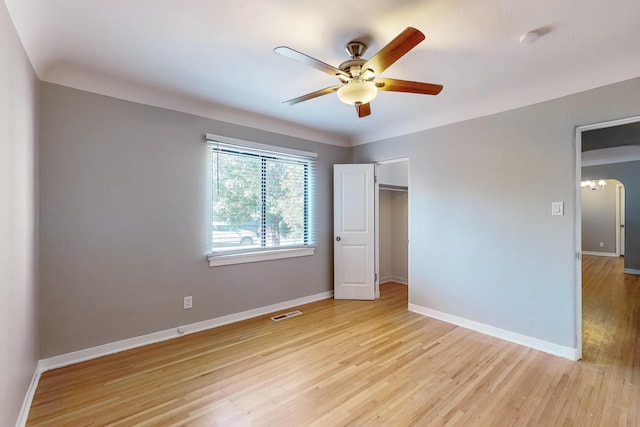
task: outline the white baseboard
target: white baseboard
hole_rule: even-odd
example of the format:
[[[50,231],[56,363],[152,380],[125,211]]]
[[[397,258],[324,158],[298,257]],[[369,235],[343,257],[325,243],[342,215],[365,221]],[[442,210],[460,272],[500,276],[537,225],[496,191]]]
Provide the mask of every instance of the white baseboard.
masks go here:
[[[26,394],[17,420],[15,426],[18,427],[25,427],[28,417],[32,404],[42,371],[40,367],[40,362],[37,363],[32,379]]]
[[[624,268],[624,273],[628,274],[639,275],[640,275],[640,269],[638,269]]]
[[[615,253],[598,252],[590,251],[582,251],[582,254],[585,255],[599,256],[610,257],[619,257],[619,255]]]
[[[388,276],[381,278],[379,283],[382,284],[390,282],[394,282],[406,285],[408,284],[408,280],[407,278],[403,278],[396,276]]]
[[[40,373],[50,370],[93,359],[107,355],[159,342],[189,334],[221,326],[305,304],[333,297],[333,290],[321,293],[283,302],[246,311],[203,321],[183,326],[184,332],[179,335],[177,326],[173,328],[98,346],[48,358],[39,361]]]
[[[408,309],[413,312],[472,330],[534,349],[571,360],[578,360],[578,349],[566,347],[510,331],[488,325],[456,316],[413,304],[409,304]]]

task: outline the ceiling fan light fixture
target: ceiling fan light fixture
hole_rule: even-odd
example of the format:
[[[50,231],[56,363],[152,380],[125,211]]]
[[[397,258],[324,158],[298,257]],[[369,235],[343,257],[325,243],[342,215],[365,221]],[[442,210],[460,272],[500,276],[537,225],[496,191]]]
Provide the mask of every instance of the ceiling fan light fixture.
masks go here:
[[[343,103],[351,105],[360,104],[366,104],[372,101],[377,95],[378,90],[373,82],[359,79],[354,79],[340,87],[337,91],[337,96]]]

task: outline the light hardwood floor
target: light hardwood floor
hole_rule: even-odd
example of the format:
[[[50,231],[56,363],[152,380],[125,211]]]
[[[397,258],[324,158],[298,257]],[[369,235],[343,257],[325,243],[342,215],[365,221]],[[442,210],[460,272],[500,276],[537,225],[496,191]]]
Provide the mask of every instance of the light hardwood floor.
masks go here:
[[[265,316],[44,373],[41,379],[27,424],[33,426],[219,426],[231,425],[300,426],[384,425],[455,426],[640,426],[640,281],[638,276],[622,275],[622,259],[584,256],[584,359],[580,362],[569,361],[415,314],[407,311],[407,287],[393,283],[382,286],[382,299],[376,302],[326,300],[299,307],[303,315],[275,323]]]

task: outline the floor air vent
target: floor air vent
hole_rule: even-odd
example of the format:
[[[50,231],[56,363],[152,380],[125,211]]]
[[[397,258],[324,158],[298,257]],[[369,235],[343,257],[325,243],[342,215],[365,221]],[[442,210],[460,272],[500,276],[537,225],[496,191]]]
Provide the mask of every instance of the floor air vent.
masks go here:
[[[278,321],[297,316],[303,314],[301,311],[297,310],[290,312],[271,317],[271,320],[276,321]]]

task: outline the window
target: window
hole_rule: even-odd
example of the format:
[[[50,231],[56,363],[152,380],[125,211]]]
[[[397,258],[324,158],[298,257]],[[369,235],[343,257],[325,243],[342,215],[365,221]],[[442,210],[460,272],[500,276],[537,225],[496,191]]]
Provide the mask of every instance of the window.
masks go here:
[[[315,173],[315,154],[207,135],[211,184],[211,224],[209,261],[212,266],[313,254],[315,246],[314,217]]]

